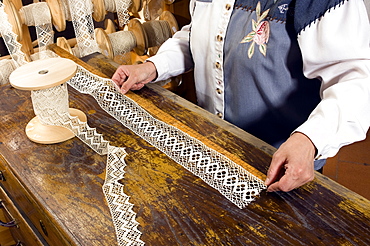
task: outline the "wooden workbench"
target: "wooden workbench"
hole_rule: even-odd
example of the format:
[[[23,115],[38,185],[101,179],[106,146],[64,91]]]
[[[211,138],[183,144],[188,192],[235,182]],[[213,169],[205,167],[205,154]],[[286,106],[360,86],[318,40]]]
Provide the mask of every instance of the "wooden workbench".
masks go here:
[[[93,127],[115,146],[125,147],[128,154],[125,160],[127,164],[125,177],[122,182],[137,215],[137,220],[140,224],[139,229],[143,234],[141,238],[147,245],[163,246],[186,245],[316,245],[370,245],[370,201],[317,173],[314,181],[289,193],[263,193],[245,209],[240,209],[198,178],[123,126],[101,109],[92,97],[80,94],[69,88],[70,106],[86,113],[89,125]],[[0,86],[0,154],[0,170],[4,177],[0,184],[20,215],[19,228],[27,227],[37,239],[32,239],[28,245],[48,244],[53,245],[116,245],[115,232],[102,190],[105,172],[106,156],[100,156],[77,138],[59,144],[43,145],[31,142],[25,135],[25,126],[34,115],[29,92],[17,90],[8,85]],[[129,97],[135,98],[157,118],[173,117],[180,126],[185,125],[225,153],[231,154],[262,174],[266,173],[274,149],[270,146],[228,123],[190,103],[169,91],[151,84],[138,92],[130,93]]]

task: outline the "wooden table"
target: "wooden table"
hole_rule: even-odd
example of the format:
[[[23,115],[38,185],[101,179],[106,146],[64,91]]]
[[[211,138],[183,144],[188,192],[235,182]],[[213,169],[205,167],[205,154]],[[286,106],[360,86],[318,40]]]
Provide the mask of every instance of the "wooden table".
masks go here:
[[[126,128],[101,109],[92,97],[80,94],[69,88],[70,106],[86,113],[89,125],[93,127],[115,146],[125,146],[128,154],[125,160],[127,164],[125,177],[122,181],[137,214],[137,220],[140,224],[139,229],[143,234],[141,238],[147,245],[213,245],[370,245],[370,201],[318,173],[314,181],[289,193],[263,193],[245,209],[239,209],[219,193]],[[115,232],[102,190],[105,175],[106,156],[100,156],[77,138],[59,144],[47,145],[33,143],[26,136],[24,130],[27,123],[34,115],[29,92],[21,91],[6,85],[0,87],[0,154],[0,170],[6,179],[0,183],[22,216],[26,223],[38,238],[28,245],[46,244],[55,245],[116,245]],[[232,125],[205,111],[165,89],[155,85],[150,85],[135,93],[130,93],[130,97],[140,100],[140,104],[158,118],[173,117],[180,125],[185,125],[219,148],[262,173],[266,173],[274,148]]]

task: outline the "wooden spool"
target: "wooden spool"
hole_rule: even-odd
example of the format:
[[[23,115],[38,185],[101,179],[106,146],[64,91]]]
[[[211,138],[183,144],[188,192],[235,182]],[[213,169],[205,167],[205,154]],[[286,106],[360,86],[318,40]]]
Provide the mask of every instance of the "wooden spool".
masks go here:
[[[77,43],[77,42],[76,38],[68,39],[68,40],[64,37],[58,37],[56,41],[57,46],[58,46],[65,50],[71,54],[78,57],[80,56],[77,54],[76,53],[76,49],[73,49]],[[105,22],[105,27],[104,31],[109,34],[115,32],[116,30],[115,25],[111,19],[106,19]]]
[[[50,59],[39,60],[26,64],[14,70],[9,79],[12,86],[18,89],[31,91],[47,89],[65,83],[75,75],[78,66],[71,60],[64,58],[48,58]],[[35,142],[45,144],[50,144],[62,142],[72,138],[75,136],[73,132],[66,128],[60,126],[46,125],[41,123],[39,117],[36,116],[27,124],[25,132],[29,139]],[[88,117],[81,111],[70,107],[69,112],[71,116],[77,116],[81,121],[86,122]]]
[[[140,56],[142,56],[147,53],[148,49],[152,48],[157,50],[159,47],[151,47],[149,40],[151,38],[157,38],[155,37],[151,37],[150,38],[143,25],[139,20],[135,18],[130,20],[127,26],[129,31],[133,33],[136,42],[133,46],[132,50]],[[111,59],[114,59],[115,53],[115,49],[114,45],[109,37],[109,34],[100,28],[95,28],[95,37],[101,51],[101,53]],[[179,28],[177,22],[172,13],[168,11],[163,11],[159,19],[167,22],[170,29],[171,37]],[[124,38],[125,31],[120,31],[122,34],[122,38]],[[156,22],[156,20],[147,22],[148,24],[151,22]],[[154,50],[150,53],[156,53]]]
[[[93,12],[92,16],[95,21],[99,22],[104,20],[108,10],[106,6],[106,1],[115,1],[113,0],[92,0],[93,4]],[[135,16],[138,16],[138,12],[141,11],[142,7],[142,0],[133,0],[128,10]],[[117,12],[117,10],[115,10],[111,12]]]
[[[172,35],[174,35],[179,29],[178,23],[176,19],[173,14],[169,11],[163,11],[159,18],[159,20],[163,20],[168,22]]]
[[[171,36],[172,37],[179,29],[179,27],[177,21],[173,15],[170,11],[163,11],[159,18],[160,21],[166,21],[170,30]],[[148,55],[151,56],[155,55],[157,52],[160,46],[154,46],[152,47],[148,47]],[[148,21],[145,23],[149,23],[157,21],[158,20],[154,20],[152,21]],[[154,38],[156,37],[150,37],[148,34],[148,39]],[[162,40],[164,41],[160,43],[162,44],[165,40]],[[150,41],[149,43],[151,43]]]
[[[22,11],[18,11],[12,2],[8,0],[4,0],[5,10],[8,16],[10,24],[12,25],[13,31],[14,33],[18,35],[17,40],[17,41],[21,41],[23,39],[24,35],[23,31],[22,30],[22,25],[26,25],[27,23],[27,17],[22,14]],[[61,31],[65,30],[66,26],[66,22],[65,19],[61,5],[60,0],[46,0],[48,7],[50,11],[51,17],[52,22],[57,31]],[[34,4],[39,4],[37,3],[31,3]]]
[[[132,48],[138,55],[143,55],[145,54],[147,50],[148,42],[146,34],[139,20],[135,19],[131,19],[128,24],[128,28],[128,32],[132,32],[135,40],[135,43]],[[114,55],[114,48],[115,48],[111,41],[109,37],[109,33],[100,28],[96,28],[95,31],[95,37],[101,51],[101,53],[108,57],[108,58],[113,59]],[[127,31],[119,31],[119,33],[125,34]]]
[[[136,17],[140,16],[139,15],[138,13],[142,10],[143,3],[142,5],[142,0],[133,0],[129,8],[129,13],[130,11],[132,15]]]
[[[71,54],[74,55],[73,52],[71,42],[70,42],[64,37],[58,37],[56,41],[57,46],[58,46],[65,50]],[[77,40],[75,39],[74,39],[75,41]]]

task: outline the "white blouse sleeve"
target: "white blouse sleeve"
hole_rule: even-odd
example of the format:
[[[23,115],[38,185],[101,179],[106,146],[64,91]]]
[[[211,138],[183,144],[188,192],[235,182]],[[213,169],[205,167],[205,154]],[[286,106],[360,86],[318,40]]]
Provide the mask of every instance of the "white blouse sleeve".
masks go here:
[[[308,120],[296,130],[308,136],[315,145],[318,151],[318,157],[326,158],[334,156],[342,146],[365,139],[370,123],[370,27],[366,9],[362,0],[346,1],[341,5],[329,11],[320,19],[308,26],[298,35],[298,41],[302,52],[305,76],[309,78],[318,78],[322,80],[321,94],[322,100],[310,115]]]
[[[190,34],[191,24],[184,26],[181,30],[176,32],[173,37],[167,40],[161,46],[156,55],[149,58],[146,60],[154,63],[156,67],[158,76],[154,82],[159,81],[165,80],[171,77],[179,75],[192,69],[193,67],[193,61],[190,50]],[[194,0],[191,0],[189,5],[190,11],[194,6]]]

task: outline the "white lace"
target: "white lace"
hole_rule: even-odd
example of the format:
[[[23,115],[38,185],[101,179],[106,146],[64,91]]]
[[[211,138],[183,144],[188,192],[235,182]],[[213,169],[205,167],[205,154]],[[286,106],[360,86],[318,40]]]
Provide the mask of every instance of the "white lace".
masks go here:
[[[12,31],[12,27],[10,23],[7,15],[4,9],[5,8],[4,4],[0,1],[0,29],[1,35],[3,38],[4,42],[7,47],[9,53],[13,60],[16,67],[18,67],[27,63],[26,59],[26,55],[21,51],[22,46],[17,40],[17,34],[16,34]]]
[[[101,155],[107,154],[106,178],[102,188],[109,206],[113,222],[115,228],[118,245],[136,245],[134,246],[144,245],[144,242],[140,239],[141,233],[137,228],[139,224],[136,220],[136,213],[132,210],[133,204],[129,203],[129,197],[124,193],[123,186],[119,181],[123,179],[125,173],[124,169],[126,166],[124,159],[126,155],[124,148],[112,146],[105,140],[101,134],[97,133],[95,128],[89,127],[87,123],[80,121],[78,117],[71,116],[68,112],[69,109],[67,83],[62,84],[62,85],[50,88],[31,92],[31,96],[35,113],[43,124],[62,126],[70,130],[80,139],[89,146],[96,152]]]
[[[135,102],[126,96],[119,93],[110,79],[105,79],[91,73],[79,65],[77,73],[68,83],[77,90],[82,93],[89,94],[93,96],[102,108],[126,127],[130,129],[149,143],[156,147],[172,159],[205,181],[209,185],[217,190],[232,202],[240,208],[246,207],[262,190],[266,188],[263,181],[250,173],[246,170],[226,157],[222,155],[186,133],[153,117]]]
[[[42,55],[48,45],[53,43],[54,33],[51,22],[51,14],[47,2],[38,2],[40,3],[35,3],[24,6],[21,8],[20,12],[22,12],[27,22],[26,24],[29,26],[35,26],[37,38],[40,54]],[[48,58],[46,57],[40,57],[43,58]]]
[[[127,24],[130,16],[129,13],[128,9],[130,6],[132,2],[131,0],[114,0],[117,11],[117,15],[119,23],[119,26],[122,27]]]
[[[77,46],[79,50],[79,56],[81,57],[86,56],[95,52],[99,52],[98,44],[95,39],[94,30],[94,26],[92,17],[91,12],[92,14],[92,5],[91,0],[68,0],[70,11],[71,16],[77,42]]]

